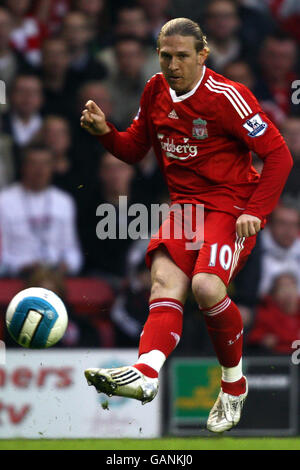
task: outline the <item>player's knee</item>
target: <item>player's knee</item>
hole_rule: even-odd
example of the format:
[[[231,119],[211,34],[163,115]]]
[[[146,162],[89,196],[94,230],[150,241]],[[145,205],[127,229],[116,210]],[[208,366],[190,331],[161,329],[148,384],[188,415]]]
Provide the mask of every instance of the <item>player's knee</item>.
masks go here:
[[[151,300],[164,297],[168,297],[176,299],[184,303],[187,293],[189,285],[189,282],[184,279],[179,278],[175,275],[172,276],[169,272],[166,272],[158,270],[152,277],[152,283],[150,299]]]
[[[226,287],[222,280],[217,276],[213,274],[205,273],[198,273],[193,277],[192,284],[192,290],[196,300],[200,307],[205,308],[210,308],[224,298],[226,294]]]
[[[157,298],[161,297],[166,290],[168,290],[168,283],[164,275],[160,274],[161,273],[156,273],[154,278],[152,282],[151,291],[151,298]]]

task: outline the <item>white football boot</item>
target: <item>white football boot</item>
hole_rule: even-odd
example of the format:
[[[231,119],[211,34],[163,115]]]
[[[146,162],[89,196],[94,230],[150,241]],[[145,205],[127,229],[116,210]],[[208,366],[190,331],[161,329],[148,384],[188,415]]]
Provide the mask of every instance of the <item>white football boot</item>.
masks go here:
[[[245,393],[238,396],[231,395],[226,393],[221,390],[215,403],[213,407],[210,412],[207,423],[207,429],[212,432],[219,433],[229,430],[233,427],[237,425],[240,420],[241,416],[242,409],[246,398],[248,394],[248,382],[245,376],[246,382],[246,389]]]
[[[114,395],[117,396],[132,398],[139,400],[144,404],[148,403],[154,399],[158,391],[158,379],[147,377],[134,367],[130,366],[123,367],[106,369],[89,369],[85,370],[85,376],[89,385],[94,385],[98,393],[104,393],[110,397]]]

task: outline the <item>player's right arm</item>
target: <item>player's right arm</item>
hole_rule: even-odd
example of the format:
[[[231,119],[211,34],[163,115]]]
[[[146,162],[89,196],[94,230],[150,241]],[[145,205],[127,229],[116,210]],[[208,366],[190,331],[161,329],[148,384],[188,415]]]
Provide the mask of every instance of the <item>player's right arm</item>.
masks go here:
[[[119,132],[111,123],[107,122],[104,113],[96,103],[90,99],[86,104],[81,117],[80,123],[82,128],[86,129],[89,133],[95,136],[108,151],[121,160],[127,163],[135,163],[139,161],[144,157],[151,147],[151,143],[147,113],[150,86],[148,82],[142,95],[139,112],[128,129],[124,132]]]
[[[289,150],[283,138],[276,127],[269,119],[252,93],[243,85],[236,83],[232,85],[227,83],[219,86],[218,90],[222,96],[218,101],[220,121],[225,132],[243,142],[248,149],[256,153],[265,163],[258,183],[243,212],[237,220],[237,233],[239,237],[255,235],[260,229],[261,225],[265,223],[265,218],[272,212],[278,201],[293,165],[293,160]]]

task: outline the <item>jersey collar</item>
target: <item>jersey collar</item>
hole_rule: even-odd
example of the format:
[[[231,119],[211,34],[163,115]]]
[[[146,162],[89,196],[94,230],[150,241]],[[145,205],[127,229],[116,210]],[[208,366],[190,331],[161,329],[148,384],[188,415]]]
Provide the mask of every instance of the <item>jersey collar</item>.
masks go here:
[[[174,103],[183,101],[191,96],[196,92],[202,81],[206,71],[206,66],[203,66],[203,71],[202,75],[200,79],[192,90],[187,93],[183,95],[177,96],[175,91],[171,88],[169,88],[170,95]]]

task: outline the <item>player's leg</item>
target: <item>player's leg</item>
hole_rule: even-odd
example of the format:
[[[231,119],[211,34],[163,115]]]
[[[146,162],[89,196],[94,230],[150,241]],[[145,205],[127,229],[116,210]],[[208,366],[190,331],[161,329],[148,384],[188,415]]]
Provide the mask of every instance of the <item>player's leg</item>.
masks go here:
[[[208,273],[198,273],[193,277],[192,286],[193,292],[200,309],[204,316],[205,322],[217,356],[222,368],[224,382],[223,389],[233,394],[239,394],[245,390],[245,381],[243,377],[241,364],[243,337],[243,327],[242,318],[238,309],[234,302],[228,297],[226,286],[222,280],[217,275]]]
[[[230,429],[239,422],[244,401],[247,395],[247,382],[242,371],[242,347],[243,327],[241,315],[237,307],[231,299],[227,296],[226,287],[222,280],[213,274],[203,273],[199,273],[194,276],[192,285],[195,297],[204,316],[205,322],[217,356],[222,369],[221,391],[215,404],[210,413],[207,424],[208,429],[214,432],[222,432]]]
[[[208,421],[208,428],[215,432],[222,432],[229,429],[238,423],[244,401],[247,395],[247,382],[242,372],[242,360],[243,326],[241,315],[236,305],[227,295],[227,286],[240,265],[249,254],[255,243],[255,238],[243,239],[237,239],[235,232],[235,218],[225,214],[212,213],[205,221],[205,243],[201,249],[196,263],[192,285],[194,295],[204,316],[205,322],[217,356],[222,368],[222,375],[221,390],[218,399],[211,412]]]
[[[95,386],[98,391],[110,395],[124,396],[140,400],[143,404],[153,400],[158,390],[158,373],[166,359],[177,345],[181,335],[182,327],[183,306],[190,283],[190,278],[177,266],[164,248],[157,248],[153,254],[151,270],[152,285],[149,308],[149,315],[141,335],[139,349],[139,359],[133,366],[110,369],[87,369],[85,373],[88,383]]]
[[[152,285],[149,306],[149,315],[142,332],[139,347],[139,358],[135,366],[143,373],[152,377],[158,377],[158,374],[166,359],[176,347],[180,339],[182,333],[183,315],[183,308],[190,282],[190,278],[176,265],[165,248],[161,247],[154,252],[151,273]]]

